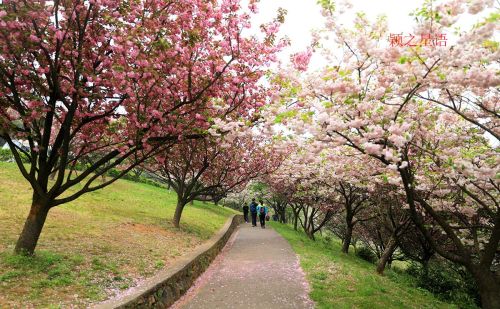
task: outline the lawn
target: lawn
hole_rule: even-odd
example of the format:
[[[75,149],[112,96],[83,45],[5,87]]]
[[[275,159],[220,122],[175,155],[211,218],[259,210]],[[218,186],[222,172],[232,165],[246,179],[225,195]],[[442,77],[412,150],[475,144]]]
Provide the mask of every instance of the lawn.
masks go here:
[[[327,242],[323,237],[318,237],[317,241],[312,241],[307,238],[304,233],[294,231],[292,227],[273,222],[272,227],[288,240],[295,252],[299,255],[301,264],[311,287],[310,298],[316,302],[316,308],[330,309],[335,308],[381,308],[385,309],[392,308],[456,308],[455,306],[441,302],[434,297],[430,292],[415,287],[410,276],[387,269],[385,276],[380,276],[375,273],[375,266],[357,257],[352,252],[348,255],[341,253],[341,242],[337,239],[331,239]]]
[[[170,221],[173,215],[176,202],[175,194],[165,189],[141,183],[121,180],[102,190],[90,193],[71,203],[52,209],[47,220],[34,257],[19,257],[12,254],[16,240],[28,213],[32,191],[14,164],[0,162],[0,308],[15,308],[38,307],[57,308],[72,305],[76,307],[86,307],[90,304],[106,299],[134,285],[141,280],[172,264],[175,260],[212,236],[235,211],[208,203],[197,202],[185,208],[181,222],[181,229],[175,229]]]

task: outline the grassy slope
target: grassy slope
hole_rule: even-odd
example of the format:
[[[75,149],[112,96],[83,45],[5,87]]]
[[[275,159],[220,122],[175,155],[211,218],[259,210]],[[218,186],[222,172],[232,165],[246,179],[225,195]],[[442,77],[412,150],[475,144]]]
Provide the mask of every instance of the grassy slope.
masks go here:
[[[341,253],[341,243],[337,239],[327,242],[320,238],[315,242],[310,240],[302,233],[294,231],[292,227],[276,223],[271,223],[274,228],[289,241],[295,251],[300,257],[301,265],[305,272],[312,289],[310,296],[316,303],[316,308],[385,308],[456,308],[452,305],[443,303],[434,298],[429,292],[416,288],[412,283],[411,279],[406,275],[387,270],[385,276],[380,276],[375,273],[375,266],[351,254],[347,255]]]
[[[135,284],[137,280],[151,275],[161,268],[167,267],[179,256],[189,251],[213,235],[235,211],[209,204],[195,202],[193,206],[189,205],[184,211],[180,230],[175,229],[170,222],[174,212],[176,197],[172,192],[144,184],[121,180],[102,190],[90,193],[71,203],[51,210],[38,244],[36,257],[32,258],[21,258],[12,255],[13,247],[27,215],[30,203],[31,189],[13,163],[0,163],[0,308],[33,306],[56,307],[70,303],[82,307],[86,304],[104,299]]]

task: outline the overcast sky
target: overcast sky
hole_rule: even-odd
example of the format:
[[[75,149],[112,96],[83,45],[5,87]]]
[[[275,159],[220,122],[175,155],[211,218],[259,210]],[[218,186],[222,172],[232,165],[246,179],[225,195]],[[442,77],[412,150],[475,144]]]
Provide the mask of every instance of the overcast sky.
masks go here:
[[[282,28],[282,33],[290,38],[292,43],[291,48],[280,56],[283,61],[287,61],[291,53],[302,50],[311,43],[311,38],[310,33],[312,29],[320,29],[323,25],[323,20],[317,0],[261,0],[259,4],[259,13],[254,17],[253,24],[257,26],[274,18],[279,7],[286,9],[288,12],[285,23]],[[408,1],[396,0],[351,0],[353,7],[349,12],[344,15],[347,20],[352,20],[355,12],[364,11],[371,20],[379,15],[384,14],[388,17],[389,29],[391,33],[407,33],[411,31],[411,26],[414,20],[408,14],[422,4],[423,0]]]

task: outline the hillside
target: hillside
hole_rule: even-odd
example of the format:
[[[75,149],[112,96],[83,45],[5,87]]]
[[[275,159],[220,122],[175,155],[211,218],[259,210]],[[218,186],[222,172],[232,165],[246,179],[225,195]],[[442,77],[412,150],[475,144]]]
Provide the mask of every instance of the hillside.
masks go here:
[[[176,201],[175,194],[165,189],[145,184],[121,180],[102,190],[87,194],[75,201],[63,206],[54,208],[50,213],[38,244],[36,257],[30,258],[13,256],[12,251],[29,209],[31,194],[30,188],[13,163],[0,163],[0,307],[18,307],[39,306],[56,308],[70,303],[82,307],[89,303],[100,301],[135,284],[140,280],[171,264],[176,258],[189,251],[213,235],[235,211],[208,203],[196,202],[185,209],[179,231],[169,223],[173,215]]]
[[[321,309],[344,308],[381,308],[385,309],[392,308],[457,308],[453,305],[447,304],[439,301],[429,292],[416,287],[409,276],[390,270],[386,270],[386,276],[380,276],[375,273],[375,266],[357,257],[351,253],[347,255],[341,252],[341,245],[339,240],[319,237],[317,241],[313,241],[307,238],[304,233],[294,231],[292,227],[272,222],[272,227],[288,240],[295,252],[299,255],[301,265],[311,286],[310,298],[316,303],[316,308]]]

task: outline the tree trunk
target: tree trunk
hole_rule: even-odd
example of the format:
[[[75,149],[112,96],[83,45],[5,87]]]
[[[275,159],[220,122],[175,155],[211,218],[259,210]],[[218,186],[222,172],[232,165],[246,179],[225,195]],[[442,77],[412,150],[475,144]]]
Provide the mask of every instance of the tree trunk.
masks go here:
[[[493,272],[490,269],[479,266],[480,267],[475,267],[470,270],[476,281],[479,292],[481,298],[481,302],[482,308],[487,309],[495,309],[500,308],[500,283]]]
[[[429,273],[429,260],[426,260],[424,259],[421,264],[422,264],[422,267],[424,272],[424,276],[425,280],[427,280]]]
[[[26,220],[22,231],[19,237],[14,250],[16,254],[33,255],[40,235],[47,217],[50,208],[49,208],[47,203],[43,203],[33,194],[32,205],[28,216]]]
[[[382,275],[385,269],[385,267],[387,263],[397,247],[397,243],[395,238],[393,235],[389,241],[378,262],[376,270],[380,275]]]
[[[304,226],[304,231],[308,238],[309,238],[314,241],[315,241],[314,230],[314,228],[311,222],[308,222],[310,223],[306,226]]]
[[[348,253],[350,244],[351,244],[352,235],[353,231],[353,227],[351,225],[347,225],[346,232],[343,242],[342,248],[342,252],[346,254]]]
[[[279,213],[279,217],[280,223],[285,224],[287,223],[286,216],[286,208],[282,209]]]
[[[298,211],[297,214],[294,210],[293,215],[294,213],[294,219],[293,217],[294,223],[294,230],[297,231],[298,229]]]
[[[313,232],[309,230],[306,230],[306,233],[307,237],[314,241],[315,241],[315,237]]]
[[[176,208],[172,222],[174,226],[174,227],[179,228],[180,226],[180,221],[183,209],[186,203],[183,201],[179,199],[178,200]]]

